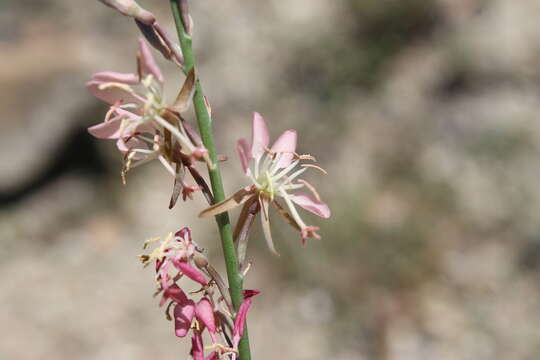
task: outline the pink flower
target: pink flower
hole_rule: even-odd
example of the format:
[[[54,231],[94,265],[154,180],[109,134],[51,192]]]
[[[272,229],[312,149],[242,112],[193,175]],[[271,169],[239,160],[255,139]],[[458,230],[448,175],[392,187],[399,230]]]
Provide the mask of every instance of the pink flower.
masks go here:
[[[156,281],[160,286],[159,291],[163,291],[163,295],[160,304],[162,307],[169,299],[178,302],[174,297],[179,291],[179,287],[175,284],[183,275],[203,286],[208,285],[208,280],[197,268],[195,261],[195,255],[202,252],[191,239],[191,231],[187,228],[183,228],[174,235],[170,234],[149,254],[140,257],[145,267],[153,262],[155,263]],[[155,238],[148,240],[145,244],[145,249],[148,244],[159,240],[161,238]]]
[[[181,192],[184,199],[191,198],[191,192],[207,188],[206,187],[189,185],[184,180],[186,171],[182,167],[189,167],[191,173],[196,175],[196,170],[191,166],[193,161],[203,160],[210,164],[207,152],[191,129],[187,131],[180,113],[187,110],[193,94],[196,79],[193,71],[189,72],[177,98],[171,105],[167,104],[163,92],[164,79],[162,73],[145,42],[139,39],[138,66],[137,73],[100,72],[94,74],[86,86],[95,96],[111,105],[103,123],[92,126],[87,131],[99,138],[116,140],[118,149],[124,154],[124,168],[122,174],[125,183],[125,173],[131,169],[157,159],[175,179],[175,189],[171,203],[171,208]],[[204,181],[201,176],[196,178],[200,181]]]
[[[250,209],[256,206],[256,212],[261,212],[261,218],[264,234],[270,249],[276,253],[272,240],[269,223],[269,205],[272,204],[285,219],[290,224],[300,231],[303,243],[310,237],[320,239],[316,232],[318,227],[306,225],[296,209],[296,205],[301,207],[323,218],[329,218],[331,214],[329,207],[320,198],[314,187],[306,181],[298,178],[309,168],[322,169],[312,164],[301,164],[302,160],[315,160],[311,155],[300,155],[296,154],[297,134],[296,130],[287,130],[280,136],[270,148],[268,130],[265,122],[260,114],[254,112],[251,144],[245,139],[239,139],[237,147],[242,167],[244,172],[252,184],[238,191],[231,197],[210,207],[199,214],[200,218],[219,214],[244,204],[235,233],[238,234],[245,223]],[[280,197],[285,203],[288,211],[276,200]],[[303,188],[309,190],[311,194],[296,191]]]

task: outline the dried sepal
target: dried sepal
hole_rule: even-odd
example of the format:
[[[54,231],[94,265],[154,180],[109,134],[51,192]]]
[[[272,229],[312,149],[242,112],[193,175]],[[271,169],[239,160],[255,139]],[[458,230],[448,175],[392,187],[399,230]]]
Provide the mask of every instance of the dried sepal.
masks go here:
[[[181,193],[184,186],[185,170],[184,166],[180,165],[182,164],[177,164],[176,167],[176,177],[175,177],[173,186],[173,190],[169,204],[169,209],[172,209],[175,205],[179,196]]]
[[[201,212],[198,216],[201,218],[203,218],[217,215],[230,210],[242,204],[248,200],[255,194],[254,188],[250,186],[242,189],[237,192],[227,199],[223,201],[213,205],[206,209]]]
[[[243,207],[240,215],[237,222],[233,236],[233,238],[236,243],[237,256],[240,268],[244,266],[247,251],[247,247],[249,238],[249,233],[252,226],[255,218],[260,209],[259,204],[256,198],[252,198],[245,203]]]
[[[178,113],[183,113],[188,110],[193,97],[195,91],[196,77],[195,69],[196,68],[192,67],[187,74],[185,80],[181,89],[175,101],[169,108],[174,111]]]

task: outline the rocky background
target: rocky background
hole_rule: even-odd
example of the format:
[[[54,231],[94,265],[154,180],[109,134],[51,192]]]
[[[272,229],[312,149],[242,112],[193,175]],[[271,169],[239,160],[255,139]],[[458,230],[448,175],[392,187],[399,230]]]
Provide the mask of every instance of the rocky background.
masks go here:
[[[257,110],[267,118],[273,137],[289,127],[299,129],[301,150],[315,155],[330,174],[311,178],[334,211],[331,221],[309,220],[321,226],[323,239],[303,249],[296,233],[275,219],[274,226],[280,258],[272,257],[258,234],[251,239],[249,257],[254,261],[246,286],[261,290],[248,317],[255,359],[476,359],[538,359],[540,355],[540,124],[540,2],[529,0],[349,0],[231,1],[191,0],[200,75],[212,104],[220,152],[229,156],[224,175],[228,193],[244,183],[234,149],[236,139],[249,133],[251,112]],[[0,189],[0,359],[186,359],[188,343],[177,339],[153,297],[152,271],[144,271],[136,258],[145,239],[190,225],[198,242],[209,249],[211,261],[221,265],[216,231],[212,223],[194,217],[204,204],[201,199],[167,211],[172,181],[156,163],[130,172],[127,186],[120,185],[120,158],[111,142],[98,142],[86,134],[86,127],[100,121],[106,109],[82,86],[92,73],[100,70],[133,71],[138,32],[132,22],[96,1],[9,0],[0,2],[0,152],[1,156]],[[174,33],[167,1],[140,0]],[[160,62],[167,75],[167,93],[175,97],[181,78],[173,64]]]

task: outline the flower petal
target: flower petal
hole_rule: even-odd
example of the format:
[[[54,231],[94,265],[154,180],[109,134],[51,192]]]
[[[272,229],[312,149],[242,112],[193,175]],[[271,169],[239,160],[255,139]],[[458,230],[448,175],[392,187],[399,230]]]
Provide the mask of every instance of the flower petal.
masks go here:
[[[264,119],[258,112],[254,112],[253,116],[252,131],[252,140],[251,153],[252,157],[258,160],[261,158],[269,144],[269,135],[266,123]]]
[[[320,200],[319,200],[312,196],[304,193],[298,193],[290,195],[291,200],[298,205],[307,210],[323,218],[328,218],[331,216],[331,212],[327,204]]]
[[[275,141],[271,149],[272,152],[281,153],[278,165],[279,168],[284,168],[288,166],[292,161],[294,157],[294,153],[296,149],[297,141],[297,134],[296,130],[287,130]]]
[[[128,86],[124,84],[120,83],[106,82],[93,80],[86,83],[86,86],[93,95],[109,104],[122,103],[122,104],[131,103],[139,104],[142,102],[132,95],[128,90]],[[116,86],[113,84],[121,85],[125,85],[125,87],[120,86]],[[108,86],[103,88],[102,86]]]
[[[205,360],[204,357],[204,350],[202,337],[200,332],[194,330],[194,334],[192,338],[192,347],[190,353],[194,360]]]
[[[187,297],[183,290],[176,284],[173,284],[169,286],[164,290],[162,298],[160,302],[160,306],[162,306],[170,299],[179,304],[188,304],[190,300]]]
[[[246,139],[242,138],[238,140],[237,145],[237,149],[242,167],[243,170],[246,175],[248,172],[249,166],[249,162],[252,158],[250,149]]]
[[[139,83],[139,79],[138,75],[131,73],[123,73],[106,71],[104,72],[99,72],[92,75],[92,78],[95,80],[105,82],[115,82],[122,83],[130,85],[135,85]]]
[[[151,74],[155,76],[158,81],[163,82],[163,76],[152,54],[150,49],[146,43],[143,39],[139,39],[139,54],[138,54],[140,61],[141,69],[143,74]]]
[[[193,318],[195,315],[195,305],[192,300],[188,300],[188,302],[184,304],[177,304],[174,308],[175,333],[179,337],[185,337],[188,333],[190,329]]]
[[[202,273],[200,273],[197,269],[186,262],[184,261],[179,261],[173,260],[174,265],[185,275],[194,281],[202,285],[206,285],[209,283],[208,282]]]
[[[88,132],[92,135],[98,138],[103,139],[118,139],[121,135],[121,131],[122,117],[118,116],[110,120],[99,123],[88,128]]]
[[[273,254],[279,256],[279,253],[276,251],[271,233],[269,218],[268,210],[269,206],[269,200],[265,199],[260,199],[259,202],[261,209],[261,222],[265,239],[268,247]]]
[[[216,326],[214,312],[213,308],[210,302],[207,298],[203,298],[197,303],[195,312],[197,319],[203,323],[208,329],[211,334],[216,334]]]
[[[233,332],[233,342],[236,347],[243,335],[245,326],[245,322],[247,317],[247,313],[252,303],[252,297],[260,293],[258,290],[244,290],[244,300],[240,306],[237,314],[235,320]]]

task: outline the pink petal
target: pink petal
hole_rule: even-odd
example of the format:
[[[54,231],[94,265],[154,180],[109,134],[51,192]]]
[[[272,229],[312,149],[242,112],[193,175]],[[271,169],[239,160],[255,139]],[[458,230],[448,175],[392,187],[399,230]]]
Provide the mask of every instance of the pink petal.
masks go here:
[[[129,92],[123,89],[116,87],[111,87],[104,89],[99,89],[100,85],[106,84],[108,82],[93,80],[86,83],[86,86],[93,95],[102,100],[112,105],[116,103],[123,103],[121,104],[132,103],[139,104],[142,102],[135,97]]]
[[[195,268],[186,262],[184,261],[174,261],[174,265],[185,275],[194,281],[197,282],[202,285],[207,285],[207,281],[203,274],[202,274]]]
[[[240,306],[235,320],[233,332],[233,342],[236,346],[242,337],[243,335],[247,313],[252,303],[252,297],[260,293],[258,290],[244,290],[244,300]]]
[[[251,158],[251,152],[249,148],[249,146],[246,140],[246,139],[243,138],[238,140],[237,145],[237,149],[239,156],[240,160],[244,173],[247,173],[249,166],[249,161]]]
[[[207,298],[203,298],[196,304],[196,315],[197,319],[203,323],[208,329],[211,334],[216,334],[216,327],[213,307],[210,302]]]
[[[150,12],[141,7],[133,0],[99,0],[103,3],[108,6],[117,10],[124,15],[132,17],[142,22],[150,24],[155,21],[155,16]]]
[[[98,138],[103,139],[118,139],[121,135],[121,130],[120,132],[122,121],[122,116],[118,116],[110,120],[94,125],[88,128],[88,132],[92,135]]]
[[[182,228],[182,229],[175,233],[175,236],[177,236],[181,238],[188,243],[191,243],[191,232],[189,228],[187,227]]]
[[[299,193],[291,195],[291,200],[298,205],[307,210],[323,218],[328,218],[331,216],[331,212],[327,204],[321,201],[310,195],[303,193]]]
[[[103,82],[116,82],[131,85],[135,85],[139,83],[139,79],[138,75],[130,73],[108,72],[99,72],[92,75],[92,79]]]
[[[210,353],[205,359],[206,360],[218,360],[219,358],[219,357],[218,353],[214,351],[215,352]]]
[[[154,75],[158,81],[163,82],[163,76],[154,58],[151,53],[151,50],[143,39],[139,39],[139,49],[140,63],[142,68],[143,74],[149,73]]]
[[[294,157],[294,153],[296,149],[297,141],[297,134],[296,130],[287,130],[275,141],[271,149],[274,152],[281,153],[279,162],[277,167],[283,168],[287,167],[292,161]]]
[[[252,131],[252,139],[251,154],[253,158],[257,159],[257,160],[261,158],[269,144],[269,135],[266,123],[263,117],[258,113],[254,112],[253,116]]]
[[[193,336],[192,339],[192,347],[190,353],[194,360],[205,360],[204,357],[204,353],[202,337],[200,333],[201,332],[196,331]]]
[[[167,288],[164,292],[164,296],[168,299],[170,299],[179,304],[189,304],[190,300],[187,297],[183,290],[176,284],[173,284]]]
[[[175,333],[177,337],[185,337],[188,333],[190,329],[193,318],[195,315],[195,305],[193,301],[189,299],[190,303],[186,304],[177,304],[174,309]]]

